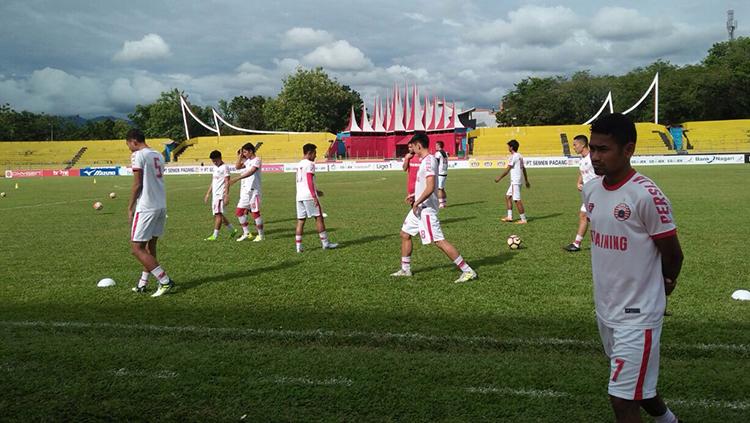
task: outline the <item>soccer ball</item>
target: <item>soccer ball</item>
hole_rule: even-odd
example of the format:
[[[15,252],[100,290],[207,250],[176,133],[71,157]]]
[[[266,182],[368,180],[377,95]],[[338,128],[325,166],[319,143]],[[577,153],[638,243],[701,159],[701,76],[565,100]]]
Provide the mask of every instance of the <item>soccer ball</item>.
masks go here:
[[[522,241],[520,237],[516,235],[510,235],[507,239],[507,244],[509,248],[513,250],[518,249],[519,249],[522,243]]]
[[[102,203],[97,201],[93,204],[93,208],[96,210],[100,210],[103,209],[103,205]]]
[[[6,197],[6,193],[4,192],[0,192],[0,197],[4,197],[2,198]]]
[[[114,192],[111,192],[109,195],[109,196],[111,199],[115,199],[117,196],[118,195]]]

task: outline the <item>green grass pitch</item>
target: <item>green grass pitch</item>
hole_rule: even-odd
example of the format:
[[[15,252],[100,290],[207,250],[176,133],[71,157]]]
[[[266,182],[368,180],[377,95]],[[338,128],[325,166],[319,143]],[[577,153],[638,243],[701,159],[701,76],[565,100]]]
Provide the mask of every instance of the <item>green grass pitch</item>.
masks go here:
[[[399,268],[399,229],[407,210],[403,203],[406,176],[401,172],[323,173],[317,175],[330,238],[342,248],[322,251],[312,222],[307,222],[304,254],[294,253],[294,174],[264,174],[263,212],[268,239],[261,243],[236,243],[223,230],[219,243],[203,242],[211,230],[210,207],[202,203],[209,176],[168,176],[168,225],[158,251],[162,264],[179,285],[172,294],[156,299],[130,292],[141,271],[129,251],[126,209],[130,178],[121,177],[32,179],[0,180],[7,197],[0,199],[0,421],[180,420],[185,421],[431,421],[596,422],[613,420],[606,393],[608,363],[602,352],[594,320],[588,238],[581,253],[569,254],[560,249],[574,237],[580,200],[575,187],[577,169],[529,169],[532,188],[523,192],[530,224],[522,227],[500,222],[506,182],[494,184],[495,171],[476,170],[452,171],[448,181],[449,207],[440,213],[444,233],[480,275],[478,281],[460,286],[452,282],[460,273],[435,247],[415,244],[411,280],[394,280],[387,275]],[[679,284],[670,301],[662,339],[660,390],[680,419],[693,422],[748,422],[749,415],[750,304],[730,300],[734,289],[749,289],[748,217],[750,165],[641,167],[671,198],[686,258]],[[521,236],[525,248],[511,252],[504,243],[510,233]],[[114,288],[96,289],[96,282],[107,276],[118,281]],[[98,213],[90,207],[96,199],[105,204]],[[234,187],[230,204],[238,198]]]

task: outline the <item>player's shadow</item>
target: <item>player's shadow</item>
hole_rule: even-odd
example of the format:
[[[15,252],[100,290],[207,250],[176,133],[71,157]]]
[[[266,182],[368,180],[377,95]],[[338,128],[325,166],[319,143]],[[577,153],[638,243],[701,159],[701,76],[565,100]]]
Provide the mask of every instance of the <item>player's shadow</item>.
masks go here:
[[[515,255],[508,252],[502,252],[496,255],[493,255],[478,259],[468,259],[467,262],[471,267],[479,273],[480,269],[492,266],[500,265],[512,259]],[[441,264],[424,267],[420,267],[416,266],[413,270],[414,270],[420,273],[440,269],[456,269],[455,265],[448,262]]]
[[[538,220],[542,220],[552,218],[563,215],[563,213],[558,212],[560,213],[555,213],[539,216],[530,216],[528,217],[528,221],[530,222]]]
[[[286,222],[295,221],[299,219],[293,218],[286,218],[288,219],[270,220],[264,223],[267,224],[283,223]]]
[[[447,208],[448,209],[450,209],[460,207],[486,203],[488,201],[474,201],[470,202],[466,202],[453,204],[449,204]]]
[[[397,233],[391,233],[389,234],[373,235],[360,238],[352,240],[343,240],[338,248],[345,248],[357,245],[367,244],[368,243],[388,238],[394,238],[400,235]]]
[[[255,274],[268,273],[287,269],[301,264],[302,260],[288,260],[283,262],[263,267],[256,267],[249,269],[221,274],[210,276],[202,277],[185,281],[178,281],[175,294],[199,287],[201,285],[212,282],[224,282],[236,279],[247,278]]]
[[[465,216],[463,217],[456,217],[445,219],[441,219],[440,222],[441,226],[444,226],[459,222],[461,222],[476,219],[477,216]]]
[[[267,230],[263,233],[266,235],[278,235],[293,234],[296,232],[296,228],[292,227],[285,228],[280,228]],[[316,230],[313,222],[312,228],[308,227],[308,225],[305,226],[305,234],[312,235],[316,234]],[[335,228],[326,228],[326,233],[334,233],[338,230]]]

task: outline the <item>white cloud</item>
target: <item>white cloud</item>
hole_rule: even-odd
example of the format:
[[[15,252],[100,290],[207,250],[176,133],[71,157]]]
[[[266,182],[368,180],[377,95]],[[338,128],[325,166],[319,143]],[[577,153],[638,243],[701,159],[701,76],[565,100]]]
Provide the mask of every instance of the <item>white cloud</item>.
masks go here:
[[[363,69],[372,66],[372,62],[357,48],[351,45],[345,40],[340,40],[317,48],[303,57],[302,61],[311,66],[320,66],[328,69],[351,70]]]
[[[427,23],[431,22],[431,19],[430,19],[424,15],[419,13],[411,12],[413,13],[405,13],[403,14],[406,18],[417,21],[423,23]]]
[[[570,9],[562,6],[549,7],[531,6],[523,6],[518,9],[508,13],[508,19],[498,19],[488,23],[481,24],[477,28],[468,30],[465,36],[474,41],[484,43],[504,42],[519,45],[559,45],[574,31],[581,21],[579,17]]]
[[[646,38],[657,35],[664,36],[670,35],[674,28],[668,20],[663,18],[652,18],[641,15],[637,10],[618,7],[604,7],[597,12],[588,26],[590,33],[596,37],[607,40],[620,41],[635,41],[639,39]]]
[[[318,30],[307,27],[295,27],[286,31],[282,40],[282,48],[294,48],[315,47],[332,42],[334,38],[330,33],[324,30]]]
[[[113,56],[113,60],[119,62],[127,62],[158,59],[170,56],[170,46],[157,34],[146,34],[140,41],[125,41],[121,50]]]
[[[459,28],[462,26],[460,23],[454,20],[446,18],[443,18],[442,21],[443,24],[449,26]]]
[[[137,104],[147,104],[152,102],[159,98],[161,92],[168,90],[170,88],[162,82],[142,73],[130,79],[126,78],[117,78],[109,88],[108,95],[113,104],[124,108],[131,107]]]

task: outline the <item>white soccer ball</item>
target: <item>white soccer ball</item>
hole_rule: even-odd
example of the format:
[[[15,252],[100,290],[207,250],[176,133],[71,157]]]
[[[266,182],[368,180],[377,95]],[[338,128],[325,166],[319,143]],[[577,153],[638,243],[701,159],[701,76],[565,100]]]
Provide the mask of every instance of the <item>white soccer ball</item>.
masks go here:
[[[111,192],[109,195],[109,196],[111,199],[115,199],[117,196],[118,195],[114,192]]]
[[[5,196],[6,198],[6,193],[4,192],[0,192],[0,197],[4,198]]]
[[[105,279],[101,279],[97,284],[97,287],[101,288],[112,287],[110,286],[115,286],[116,284],[114,280],[110,278],[103,278]]]
[[[96,210],[101,210],[103,208],[103,204],[100,202],[98,201],[93,204],[93,208]]]
[[[509,248],[513,250],[518,249],[519,249],[522,243],[522,241],[520,237],[516,235],[510,235],[507,239],[507,244]]]
[[[323,218],[327,218],[328,216],[328,214],[324,212],[323,214],[322,212],[322,216]]]

